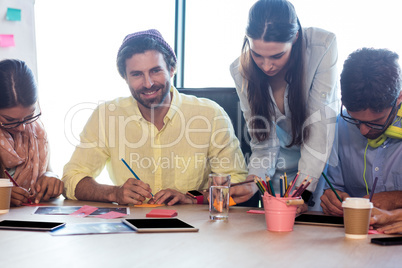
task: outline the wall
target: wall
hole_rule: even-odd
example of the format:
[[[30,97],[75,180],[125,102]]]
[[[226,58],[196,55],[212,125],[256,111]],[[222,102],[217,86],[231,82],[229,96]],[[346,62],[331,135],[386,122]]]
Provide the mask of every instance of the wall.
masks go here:
[[[0,59],[13,58],[25,61],[32,70],[37,78],[37,62],[36,49],[35,32],[34,9],[35,0],[0,0]],[[3,35],[13,35],[14,45],[5,45]],[[17,15],[6,17],[11,14],[7,12],[8,8],[20,10],[20,21]]]

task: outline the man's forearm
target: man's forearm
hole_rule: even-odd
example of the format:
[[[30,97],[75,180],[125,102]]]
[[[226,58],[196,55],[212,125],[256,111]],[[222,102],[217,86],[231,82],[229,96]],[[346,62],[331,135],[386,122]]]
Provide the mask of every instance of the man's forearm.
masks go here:
[[[106,185],[100,184],[96,182],[92,177],[86,177],[80,181],[77,185],[75,191],[75,197],[79,200],[93,201],[106,202],[116,202],[115,193],[116,186]]]
[[[398,209],[390,211],[391,214],[393,218],[392,217],[393,222],[397,222],[402,221],[402,209]]]
[[[394,192],[395,202],[395,209],[399,209],[402,208],[402,191],[392,191]]]
[[[387,192],[383,192],[375,193],[372,201],[374,206],[380,208],[380,209],[391,210],[402,208],[402,191],[385,191]]]

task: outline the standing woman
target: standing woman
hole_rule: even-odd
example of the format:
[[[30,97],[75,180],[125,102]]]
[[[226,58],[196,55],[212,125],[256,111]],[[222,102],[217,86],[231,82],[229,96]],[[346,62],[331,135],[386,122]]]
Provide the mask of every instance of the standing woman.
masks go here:
[[[241,108],[245,117],[251,139],[252,154],[249,160],[249,179],[253,174],[263,178],[267,175],[272,179],[275,191],[279,192],[279,178],[286,172],[289,183],[300,170],[296,186],[298,187],[307,176],[313,180],[303,195],[303,199],[307,201],[316,187],[320,176],[326,164],[333,143],[337,105],[337,84],[338,76],[336,66],[338,57],[336,39],[334,34],[318,28],[302,28],[292,4],[285,0],[258,0],[250,10],[241,56],[231,64],[230,68],[240,100]]]
[[[23,203],[32,202],[38,203],[42,200],[46,201],[50,198],[59,196],[63,190],[63,182],[58,179],[57,175],[51,172],[49,166],[49,158],[48,143],[46,133],[42,123],[38,120],[41,114],[37,101],[37,87],[32,72],[23,61],[9,59],[0,61],[0,174],[2,178],[6,178],[5,170],[10,174],[17,183],[19,187],[13,187],[11,197],[11,205],[19,206]]]

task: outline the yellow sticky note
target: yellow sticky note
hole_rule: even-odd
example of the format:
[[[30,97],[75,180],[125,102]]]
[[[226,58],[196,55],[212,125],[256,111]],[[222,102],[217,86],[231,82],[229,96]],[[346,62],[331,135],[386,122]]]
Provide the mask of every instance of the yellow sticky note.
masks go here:
[[[155,207],[166,206],[163,204],[143,204],[139,205],[134,205],[134,207],[151,207],[151,208]]]

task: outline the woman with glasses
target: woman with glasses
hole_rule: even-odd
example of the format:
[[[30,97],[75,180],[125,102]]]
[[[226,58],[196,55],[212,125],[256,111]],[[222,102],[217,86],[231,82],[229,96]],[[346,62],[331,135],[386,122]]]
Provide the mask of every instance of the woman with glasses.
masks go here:
[[[240,100],[241,107],[250,132],[252,154],[249,161],[249,177],[255,175],[264,178],[266,174],[271,178],[276,194],[280,189],[280,177],[286,173],[289,182],[300,171],[296,185],[300,186],[304,179],[312,180],[302,198],[307,201],[316,187],[329,155],[335,130],[333,120],[337,113],[336,105],[337,73],[336,67],[338,54],[335,35],[322,29],[314,28],[302,28],[293,5],[285,0],[260,0],[253,5],[250,11],[241,55],[230,67]]]
[[[52,173],[49,166],[49,151],[46,133],[42,123],[38,120],[41,114],[37,101],[38,99],[36,83],[32,72],[24,62],[19,60],[7,59],[0,62],[0,173],[2,178],[6,178],[7,173],[12,176],[18,187],[13,187],[11,198],[11,205],[18,206],[24,203],[33,202],[38,203],[42,200],[46,201],[61,194],[63,190],[63,184],[56,174]]]

